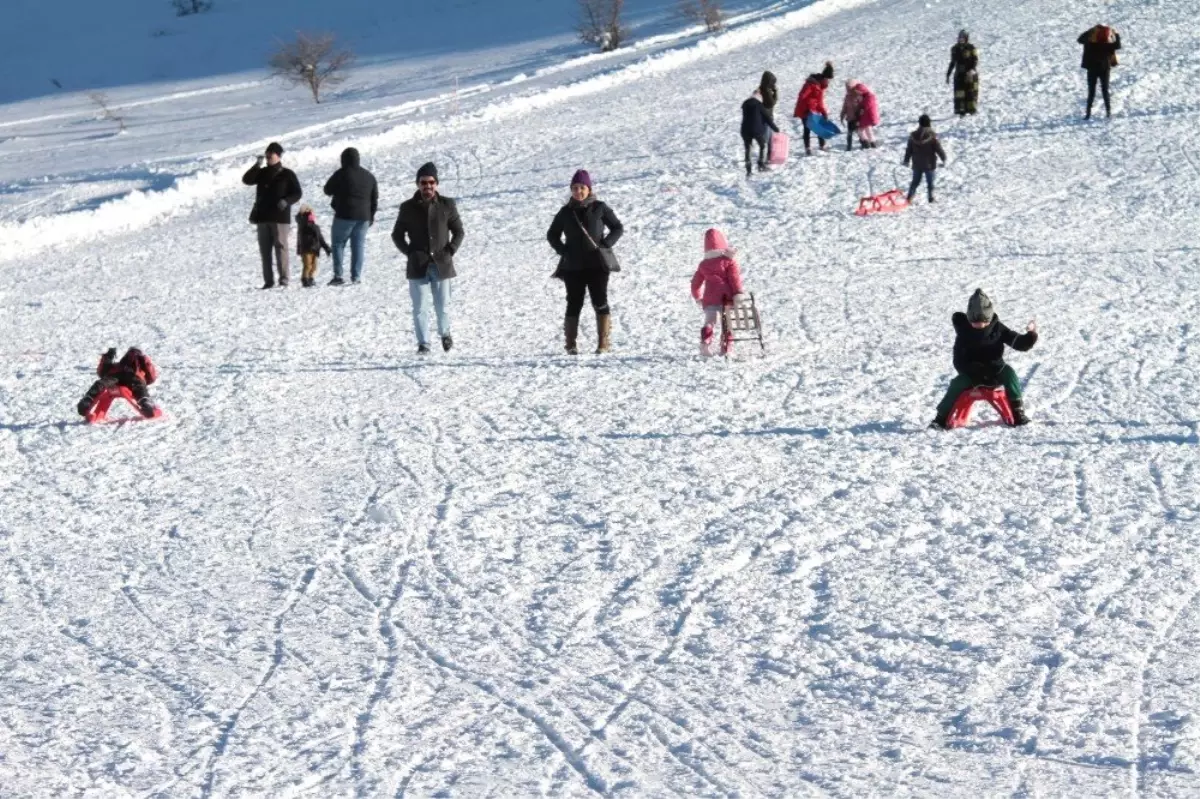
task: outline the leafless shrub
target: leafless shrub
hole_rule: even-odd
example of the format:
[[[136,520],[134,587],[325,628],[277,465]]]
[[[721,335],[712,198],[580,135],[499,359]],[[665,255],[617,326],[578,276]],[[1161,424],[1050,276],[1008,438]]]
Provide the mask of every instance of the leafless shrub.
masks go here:
[[[627,40],[629,33],[622,23],[622,16],[624,0],[578,0],[580,15],[578,31],[582,41],[599,47],[601,51],[606,52],[617,49]]]
[[[680,11],[683,17],[691,22],[703,23],[709,33],[720,32],[725,26],[725,17],[722,7],[721,0],[680,0]]]
[[[177,16],[185,16],[202,13],[211,10],[213,4],[213,0],[172,0],[171,5],[175,9]]]
[[[88,96],[92,103],[97,106],[99,113],[98,119],[109,121],[116,123],[118,127],[118,133],[124,133],[126,129],[125,118],[117,113],[118,109],[114,109],[109,105],[109,101],[106,95],[100,92],[92,92]]]
[[[295,84],[308,86],[316,103],[321,103],[321,92],[325,87],[339,84],[345,80],[345,74],[356,58],[351,51],[335,49],[335,37],[330,34],[314,34],[298,33],[294,42],[282,43],[270,57],[269,64],[274,75]]]

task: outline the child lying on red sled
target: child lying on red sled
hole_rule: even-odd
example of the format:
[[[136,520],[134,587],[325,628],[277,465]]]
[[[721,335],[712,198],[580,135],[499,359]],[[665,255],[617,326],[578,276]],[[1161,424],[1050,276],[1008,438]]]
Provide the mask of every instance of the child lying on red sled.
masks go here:
[[[714,228],[706,231],[704,260],[700,263],[693,277],[691,285],[692,297],[703,307],[705,318],[701,333],[701,355],[711,356],[715,324],[721,317],[724,307],[735,303],[744,290],[739,267],[734,257],[737,253],[728,247],[727,240],[719,230]],[[723,330],[720,353],[725,356],[730,352],[732,344],[732,331]]]
[[[937,409],[935,419],[930,423],[931,428],[947,429],[948,419],[960,395],[975,386],[1004,386],[1012,413],[1014,425],[1019,426],[1030,422],[1024,411],[1020,381],[1015,371],[1003,361],[1005,345],[1021,352],[1031,350],[1038,338],[1036,323],[1032,321],[1028,324],[1026,333],[1019,335],[1004,325],[995,314],[991,300],[978,288],[969,300],[967,313],[955,312],[951,318],[956,334],[953,355],[953,363],[957,373]]]
[[[153,418],[156,414],[156,409],[149,395],[147,387],[157,380],[157,369],[149,358],[137,348],[130,348],[120,360],[116,362],[116,348],[110,348],[101,358],[97,367],[98,378],[77,405],[78,414],[89,418],[102,394],[109,389],[120,387],[129,389],[143,418]]]

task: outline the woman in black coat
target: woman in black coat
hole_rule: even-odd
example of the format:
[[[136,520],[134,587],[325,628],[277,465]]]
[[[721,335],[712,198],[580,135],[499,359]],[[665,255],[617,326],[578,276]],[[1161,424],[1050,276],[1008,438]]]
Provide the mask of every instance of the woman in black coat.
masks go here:
[[[598,354],[610,351],[611,318],[607,295],[609,273],[619,271],[619,265],[611,249],[623,234],[623,226],[610,208],[592,194],[592,182],[587,171],[578,169],[571,181],[571,200],[558,211],[546,235],[551,246],[561,256],[555,275],[566,283],[567,306],[564,324],[566,351],[571,354],[578,354],[577,339],[579,323],[585,295],[589,295],[597,318]]]

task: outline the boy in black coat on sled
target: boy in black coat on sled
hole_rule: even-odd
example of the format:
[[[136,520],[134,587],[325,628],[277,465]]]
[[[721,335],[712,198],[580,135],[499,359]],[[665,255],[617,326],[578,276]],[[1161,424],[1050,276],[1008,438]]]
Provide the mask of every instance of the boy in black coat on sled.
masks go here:
[[[1014,425],[1023,425],[1029,422],[1024,410],[1020,381],[1015,371],[1003,361],[1004,349],[1007,345],[1020,352],[1031,350],[1038,338],[1036,323],[1031,321],[1028,325],[1026,333],[1019,335],[1004,325],[995,314],[990,299],[978,288],[969,300],[967,313],[955,312],[951,318],[956,334],[953,355],[953,363],[957,373],[937,409],[935,419],[930,423],[931,428],[946,429],[949,416],[961,394],[974,386],[1004,386],[1013,415]]]
[[[97,367],[98,378],[77,405],[77,411],[81,416],[88,417],[103,392],[107,389],[120,386],[128,388],[137,404],[139,412],[146,418],[154,418],[156,409],[146,386],[153,384],[157,378],[157,370],[150,358],[137,348],[130,348],[120,360],[116,362],[116,348],[110,348],[101,358]]]

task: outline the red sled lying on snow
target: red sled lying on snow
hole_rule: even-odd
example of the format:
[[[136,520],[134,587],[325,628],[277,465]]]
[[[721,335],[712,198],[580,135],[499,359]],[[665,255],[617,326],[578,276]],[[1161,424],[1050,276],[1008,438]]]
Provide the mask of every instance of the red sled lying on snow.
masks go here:
[[[105,389],[97,399],[91,410],[86,416],[86,420],[90,425],[107,421],[107,414],[114,400],[122,398],[137,411],[137,415],[134,419],[160,418],[163,414],[161,408],[155,407],[153,417],[143,417],[137,403],[129,389],[123,386],[118,386]]]
[[[864,216],[879,213],[891,213],[903,210],[909,206],[905,193],[898,189],[894,189],[882,194],[861,198],[855,214],[859,216]]]
[[[956,401],[946,421],[946,428],[951,429],[965,426],[968,422],[972,406],[978,401],[986,401],[997,411],[1004,423],[1010,426],[1014,426],[1014,417],[1008,399],[1006,390],[1002,387],[978,386],[963,392]]]

